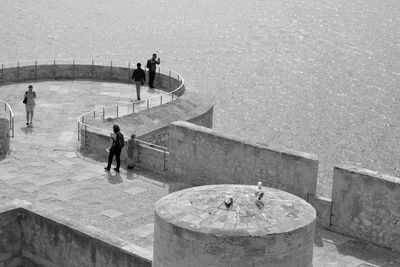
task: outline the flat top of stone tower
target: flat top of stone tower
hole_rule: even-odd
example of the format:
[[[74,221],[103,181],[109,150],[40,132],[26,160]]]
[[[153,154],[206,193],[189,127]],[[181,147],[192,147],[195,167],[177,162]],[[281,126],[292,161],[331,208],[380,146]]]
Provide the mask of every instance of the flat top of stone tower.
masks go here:
[[[224,184],[226,185],[210,185],[190,188],[172,193],[160,199],[155,205],[155,213],[168,222],[183,228],[199,232],[222,235],[233,236],[262,236],[288,232],[305,227],[314,221],[316,217],[316,213],[313,207],[308,203],[299,197],[283,191],[271,188],[263,187],[264,195],[260,203],[257,204],[255,194],[258,186]],[[228,208],[224,201],[229,191],[233,198],[233,204]]]

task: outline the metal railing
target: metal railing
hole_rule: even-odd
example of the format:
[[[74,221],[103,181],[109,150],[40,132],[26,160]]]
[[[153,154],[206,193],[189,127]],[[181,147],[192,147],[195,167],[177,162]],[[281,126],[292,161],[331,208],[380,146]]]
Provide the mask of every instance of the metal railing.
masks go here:
[[[9,129],[11,137],[14,138],[14,114],[12,109],[10,105],[5,101],[0,99],[0,102],[3,103],[4,103],[4,111],[5,117],[9,117]],[[1,107],[1,111],[0,114],[1,114],[3,110]]]
[[[128,115],[157,106],[173,101],[181,95],[180,91],[184,85],[184,80],[181,75],[173,71],[169,71],[168,74],[164,74],[168,79],[168,90],[171,90],[170,86],[171,84],[171,79],[175,79],[175,75],[179,83],[178,87],[169,92],[166,92],[159,95],[142,100],[133,102],[128,104],[116,105],[112,107],[105,107],[98,109],[94,109],[78,117],[78,138],[81,142],[80,146],[86,147],[86,133],[89,128],[99,133],[102,133],[107,135],[112,131],[90,125],[88,122],[92,119],[97,119],[104,120],[110,118],[117,118]],[[164,160],[164,172],[166,169],[166,158],[168,153],[167,148],[138,139],[136,139],[138,146],[139,144],[138,159],[136,160],[140,161],[140,148],[141,146],[153,148],[162,151]],[[162,74],[160,68],[158,68],[158,75]],[[84,131],[84,140],[81,140],[83,131]],[[91,64],[95,64],[93,60]],[[130,68],[130,63],[127,64]],[[125,138],[126,142],[129,139]]]

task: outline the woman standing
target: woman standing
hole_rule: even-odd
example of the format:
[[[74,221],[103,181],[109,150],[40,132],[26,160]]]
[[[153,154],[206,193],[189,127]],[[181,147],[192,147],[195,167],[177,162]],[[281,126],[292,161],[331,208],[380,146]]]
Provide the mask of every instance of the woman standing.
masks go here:
[[[121,160],[120,162],[120,157],[121,151],[124,146],[124,137],[120,131],[120,130],[119,126],[115,124],[114,126],[113,124],[113,133],[110,134],[111,139],[110,140],[110,146],[107,150],[109,151],[108,163],[107,167],[103,168],[107,171],[110,171],[111,166],[114,154],[116,158],[117,166],[113,169],[117,172],[119,172],[120,166]]]
[[[25,92],[24,98],[24,102],[26,110],[26,125],[31,126],[32,126],[32,122],[34,113],[35,103],[36,97],[36,93],[37,92],[33,91],[33,86],[31,85],[28,86],[28,91]]]

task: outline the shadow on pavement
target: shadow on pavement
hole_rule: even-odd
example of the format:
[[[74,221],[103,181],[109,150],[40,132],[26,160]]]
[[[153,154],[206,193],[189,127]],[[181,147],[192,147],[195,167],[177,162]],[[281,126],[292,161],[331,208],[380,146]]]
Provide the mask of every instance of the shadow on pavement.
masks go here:
[[[22,127],[21,130],[22,132],[26,134],[30,134],[33,133],[33,127],[27,126],[26,127]]]
[[[123,182],[123,180],[120,174],[121,173],[118,173],[110,171],[111,172],[107,172],[107,179],[110,184],[118,184]]]
[[[337,251],[342,258],[346,257],[355,258],[366,263],[356,266],[400,266],[400,253],[362,241],[358,239],[342,235],[317,227],[315,232],[314,245],[321,248],[329,253],[329,251]]]

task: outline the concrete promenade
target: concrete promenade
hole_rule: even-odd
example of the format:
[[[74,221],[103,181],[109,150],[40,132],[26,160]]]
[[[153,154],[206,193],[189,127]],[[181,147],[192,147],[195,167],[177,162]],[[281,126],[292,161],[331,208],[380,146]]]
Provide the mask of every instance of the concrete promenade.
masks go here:
[[[123,165],[120,174],[113,172],[104,172],[105,163],[84,157],[77,152],[77,116],[96,108],[125,103],[129,103],[129,99],[136,96],[134,85],[83,81],[46,81],[33,84],[38,97],[32,128],[25,125],[25,112],[21,97],[29,84],[15,84],[0,87],[0,98],[7,100],[15,111],[15,138],[11,140],[11,154],[0,161],[0,204],[31,202],[31,209],[52,214],[71,221],[76,225],[91,232],[98,232],[110,239],[116,240],[125,249],[146,258],[152,258],[153,229],[153,204],[168,192],[168,185],[162,178],[140,170],[127,171]],[[314,251],[314,266],[400,266],[400,255],[392,252],[323,230],[317,229]],[[144,88],[142,92],[142,100],[156,93]]]

